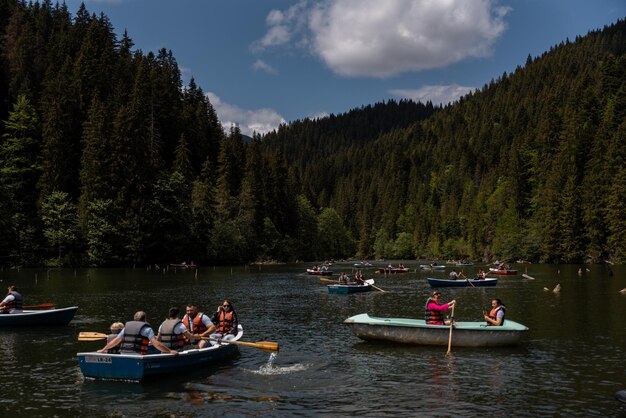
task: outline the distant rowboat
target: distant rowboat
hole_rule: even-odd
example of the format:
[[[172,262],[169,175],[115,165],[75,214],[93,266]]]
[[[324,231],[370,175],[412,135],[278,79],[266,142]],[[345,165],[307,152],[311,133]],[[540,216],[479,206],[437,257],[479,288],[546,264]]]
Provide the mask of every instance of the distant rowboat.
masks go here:
[[[307,274],[312,275],[318,275],[329,276],[333,275],[333,272],[330,270],[323,270],[317,269],[319,270],[311,269],[307,269]]]
[[[66,307],[68,308],[35,310],[25,310],[21,313],[0,314],[0,327],[21,326],[60,326],[67,325],[73,318],[78,308],[79,307]]]
[[[499,280],[497,278],[475,279],[459,279],[455,280],[445,279],[427,278],[428,282],[431,287],[478,287],[495,286]]]
[[[444,265],[426,264],[427,265],[422,264],[424,265],[420,265],[420,268],[424,270],[443,270],[447,267]]]
[[[403,267],[388,267],[386,268],[381,268],[380,267],[379,272],[383,274],[389,274],[404,273],[409,272],[409,268]]]
[[[367,279],[363,285],[353,284],[333,284],[327,285],[328,291],[331,294],[346,294],[359,293],[371,291],[373,287],[374,281],[373,279]]]
[[[490,274],[503,275],[514,275],[518,274],[518,271],[513,269],[507,269],[493,268],[489,268]]]
[[[169,266],[171,268],[191,269],[193,269],[197,268],[197,265],[192,263],[193,264],[179,263],[180,264],[174,263],[170,263]]]
[[[423,319],[391,318],[372,317],[367,314],[360,314],[349,318],[344,321],[355,336],[364,340],[381,340],[414,345],[434,345],[443,346],[448,345],[450,330],[449,326],[433,325],[427,325]],[[489,347],[513,345],[519,343],[522,337],[528,329],[525,325],[506,319],[503,326],[487,326],[485,322],[456,322],[452,338],[452,345],[456,347]]]

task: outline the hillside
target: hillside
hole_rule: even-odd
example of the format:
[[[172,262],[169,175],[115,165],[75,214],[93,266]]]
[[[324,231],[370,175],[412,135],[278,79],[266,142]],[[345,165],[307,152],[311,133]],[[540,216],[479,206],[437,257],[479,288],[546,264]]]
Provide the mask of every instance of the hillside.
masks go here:
[[[525,66],[503,75],[457,103],[436,113],[426,121],[385,133],[370,141],[361,141],[357,134],[343,141],[352,145],[319,159],[311,158],[303,165],[303,155],[316,155],[316,144],[332,142],[333,135],[324,133],[301,140],[298,126],[282,127],[277,136],[292,141],[289,147],[281,146],[286,158],[298,169],[306,195],[315,205],[334,207],[357,239],[360,256],[492,257],[549,261],[574,262],[624,258],[624,168],[625,138],[626,24],[623,20],[570,42],[564,41],[539,57],[528,57]]]
[[[554,47],[538,58],[528,57],[527,63],[445,109],[408,101],[375,103],[325,118],[293,122],[264,137],[244,138],[236,127],[223,133],[214,106],[193,79],[183,87],[180,69],[171,51],[146,52],[135,49],[129,33],[118,39],[107,16],[90,14],[83,4],[74,17],[64,4],[0,0],[0,266],[126,266],[194,260],[199,265],[242,263],[260,259],[301,260],[348,257],[432,257],[499,258],[570,262],[626,259],[626,199],[625,136],[626,25],[623,21]]]

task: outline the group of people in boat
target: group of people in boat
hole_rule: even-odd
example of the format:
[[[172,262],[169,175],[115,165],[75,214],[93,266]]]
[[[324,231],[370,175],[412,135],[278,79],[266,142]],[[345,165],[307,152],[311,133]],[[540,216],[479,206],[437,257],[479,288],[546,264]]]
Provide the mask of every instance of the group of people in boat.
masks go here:
[[[497,270],[505,271],[507,270],[511,270],[511,266],[507,264],[503,263],[498,263],[496,269],[497,267]]]
[[[427,300],[425,306],[425,320],[427,324],[434,325],[447,325],[454,324],[454,318],[444,318],[444,314],[456,304],[456,300],[452,300],[444,304],[441,298],[441,293],[437,291],[433,291]],[[491,309],[488,313],[487,310],[483,310],[483,317],[488,326],[501,326],[504,324],[504,320],[506,309],[501,300],[496,298],[491,301]]]
[[[349,275],[344,272],[340,274],[338,281],[339,284],[350,284],[363,285],[365,284],[365,280],[363,276],[360,271],[355,274],[354,279],[354,280],[351,279]]]
[[[319,265],[315,265],[312,269],[314,271],[319,271],[323,272],[328,271],[328,266],[325,264],[320,267]]]
[[[107,337],[107,344],[97,352],[114,354],[125,353],[150,354],[150,345],[164,353],[176,354],[180,351],[191,348],[203,348],[210,344],[214,345],[222,341],[232,340],[238,333],[238,319],[237,314],[230,300],[224,300],[213,315],[209,316],[199,311],[196,305],[190,304],[186,306],[186,314],[180,319],[180,311],[178,307],[169,308],[168,318],[160,324],[156,334],[151,326],[146,320],[146,313],[138,310],[134,315],[133,320],[125,323],[117,322],[111,325],[111,332]]]
[[[405,269],[405,267],[402,263],[398,264],[397,268],[396,266],[395,268],[390,262],[387,267],[387,269]]]

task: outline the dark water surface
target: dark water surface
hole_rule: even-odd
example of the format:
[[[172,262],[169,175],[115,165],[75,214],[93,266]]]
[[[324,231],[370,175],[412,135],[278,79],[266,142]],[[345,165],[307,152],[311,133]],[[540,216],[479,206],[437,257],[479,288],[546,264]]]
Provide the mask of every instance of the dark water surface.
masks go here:
[[[79,306],[78,314],[68,327],[0,329],[0,369],[2,378],[0,416],[54,417],[59,416],[169,417],[256,416],[521,416],[626,416],[626,405],[616,402],[613,393],[626,388],[626,295],[618,292],[626,286],[626,266],[590,266],[579,274],[579,265],[516,265],[536,280],[502,276],[496,288],[441,289],[445,300],[457,299],[457,320],[478,320],[492,297],[500,297],[507,307],[507,317],[531,328],[520,346],[509,348],[472,349],[452,347],[452,355],[445,356],[447,347],[421,347],[365,342],[352,336],[342,320],[364,311],[377,316],[422,317],[424,300],[430,291],[425,276],[445,278],[446,273],[414,272],[419,262],[405,262],[412,273],[388,276],[366,272],[385,293],[379,291],[352,295],[329,295],[324,282],[317,277],[300,274],[310,265],[204,268],[197,271],[148,271],[144,269],[42,270],[1,271],[0,288],[17,283],[28,305],[53,301],[58,307]],[[241,347],[239,357],[213,368],[145,383],[136,383],[84,380],[74,354],[101,348],[103,342],[77,342],[79,331],[107,332],[111,322],[130,320],[136,310],[143,309],[156,329],[170,308],[192,302],[211,313],[224,298],[231,298],[242,322],[245,341],[277,341],[282,349],[276,356],[254,348]],[[351,271],[351,264],[336,264],[334,271]],[[544,291],[544,287],[552,289],[560,282],[560,294]],[[466,274],[477,270],[465,268]]]

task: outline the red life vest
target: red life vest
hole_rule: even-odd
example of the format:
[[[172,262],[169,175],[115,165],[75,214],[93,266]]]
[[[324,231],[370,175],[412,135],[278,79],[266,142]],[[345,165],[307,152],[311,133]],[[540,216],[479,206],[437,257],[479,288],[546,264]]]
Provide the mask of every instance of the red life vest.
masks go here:
[[[428,306],[431,301],[435,302],[431,299],[433,298],[429,298],[426,302],[425,309],[425,320],[427,324],[439,325],[443,323],[444,319],[444,317],[442,312],[438,310],[430,310],[429,311]]]
[[[501,327],[504,323],[504,316],[506,311],[505,306],[501,305],[492,309],[490,312],[488,316],[491,320],[497,321],[497,315],[498,311],[502,310],[503,313],[502,320],[500,324]],[[496,326],[490,322],[488,322],[489,327],[490,326]]]
[[[233,329],[234,325],[234,314],[232,310],[226,312],[221,308],[219,315],[219,321],[216,328],[216,332],[223,335],[227,333]]]

